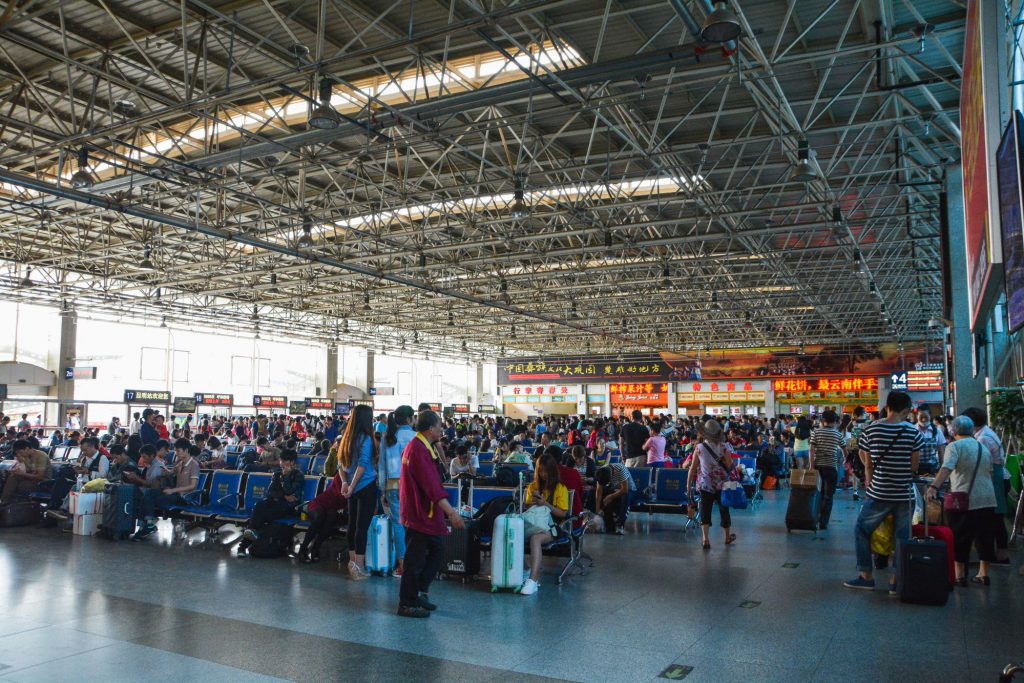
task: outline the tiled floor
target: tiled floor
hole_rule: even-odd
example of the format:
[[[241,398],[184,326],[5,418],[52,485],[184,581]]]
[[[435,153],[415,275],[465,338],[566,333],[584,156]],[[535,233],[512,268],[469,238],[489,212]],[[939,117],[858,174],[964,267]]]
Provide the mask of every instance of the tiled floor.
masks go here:
[[[684,534],[679,517],[637,517],[626,537],[588,537],[588,547],[598,564],[586,577],[574,577],[559,588],[553,581],[558,559],[547,560],[548,577],[537,596],[491,595],[487,583],[438,582],[431,596],[442,608],[426,622],[395,617],[397,580],[380,578],[351,583],[330,562],[307,568],[286,560],[237,559],[216,544],[171,544],[168,528],[151,541],[114,543],[31,528],[0,530],[0,681],[248,681],[281,679],[303,681],[524,681],[554,679],[586,681],[651,681],[677,663],[686,681],[995,681],[1006,662],[1024,660],[1024,581],[1015,567],[996,569],[991,588],[958,589],[944,608],[908,606],[884,595],[845,591],[840,583],[853,575],[852,524],[857,511],[847,495],[841,493],[830,533],[819,540],[807,533],[787,534],[782,523],[786,493],[771,492],[760,510],[735,513],[736,546],[723,548],[715,528],[711,552],[702,552],[695,534]]]

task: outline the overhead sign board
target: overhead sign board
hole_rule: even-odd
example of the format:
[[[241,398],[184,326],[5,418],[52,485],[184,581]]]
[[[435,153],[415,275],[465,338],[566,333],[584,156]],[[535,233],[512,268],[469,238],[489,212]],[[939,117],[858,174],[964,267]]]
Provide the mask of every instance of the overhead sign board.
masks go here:
[[[442,412],[442,403],[427,403],[429,410],[438,413]]]
[[[352,409],[351,403],[347,402],[339,402],[334,404],[334,414],[338,416],[346,416],[350,414]]]
[[[195,400],[198,406],[230,406],[234,405],[233,394],[195,393]]]
[[[478,405],[477,413],[482,414],[493,414],[497,413],[497,408],[493,405],[483,405]]]
[[[458,414],[463,415],[470,413],[470,404],[451,404],[451,407],[454,414]]]
[[[284,396],[253,395],[253,407],[274,408],[287,408],[287,397]]]
[[[907,372],[907,389],[910,391],[943,391],[943,373],[941,369],[939,370],[916,370]]]
[[[137,390],[129,390],[125,389],[123,397],[123,402],[128,403],[153,404],[162,404],[166,405],[171,403],[171,393],[167,391]]]
[[[65,380],[79,380],[96,379],[97,373],[97,368],[94,366],[88,366],[84,367],[65,367]]]
[[[306,397],[304,400],[307,410],[332,410],[335,404],[333,400],[329,398]]]
[[[368,393],[372,396],[395,396],[395,388],[387,386],[382,386],[380,387],[371,387]]]
[[[305,400],[300,400],[296,401],[290,401],[288,407],[288,413],[294,415],[298,415],[305,414],[307,410],[307,405]]]
[[[173,412],[178,413],[195,413],[197,404],[194,397],[175,397],[173,404]]]
[[[890,374],[890,389],[894,391],[906,391],[908,388],[908,378],[906,370],[898,370]]]

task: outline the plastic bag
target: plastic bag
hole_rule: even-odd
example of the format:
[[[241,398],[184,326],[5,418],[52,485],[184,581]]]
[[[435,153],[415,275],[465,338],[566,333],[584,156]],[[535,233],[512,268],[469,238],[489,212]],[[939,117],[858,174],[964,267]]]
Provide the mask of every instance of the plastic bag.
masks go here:
[[[86,493],[92,493],[103,492],[108,483],[106,479],[94,479],[84,484],[81,489],[81,492]]]
[[[895,553],[894,527],[894,519],[892,515],[888,515],[872,534],[871,539],[871,549],[873,553],[887,557]]]

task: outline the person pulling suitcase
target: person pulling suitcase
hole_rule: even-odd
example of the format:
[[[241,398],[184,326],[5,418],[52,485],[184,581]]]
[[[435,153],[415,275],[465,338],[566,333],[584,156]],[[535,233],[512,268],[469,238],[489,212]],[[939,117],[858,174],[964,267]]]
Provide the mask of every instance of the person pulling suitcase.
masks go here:
[[[896,391],[890,393],[886,401],[887,417],[876,421],[864,429],[858,442],[861,458],[865,465],[866,497],[855,526],[855,542],[858,576],[843,583],[846,588],[861,590],[875,590],[871,552],[871,535],[889,514],[894,518],[894,537],[897,543],[911,538],[911,520],[914,501],[913,480],[924,439],[917,429],[905,421],[911,411],[912,404],[911,397],[905,392]],[[898,596],[895,572],[889,584],[889,595]],[[898,565],[893,568],[898,573]]]

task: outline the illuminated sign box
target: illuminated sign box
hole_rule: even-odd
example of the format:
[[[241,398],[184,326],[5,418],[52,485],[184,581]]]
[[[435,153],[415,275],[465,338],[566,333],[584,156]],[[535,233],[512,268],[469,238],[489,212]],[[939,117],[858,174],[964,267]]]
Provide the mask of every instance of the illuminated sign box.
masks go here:
[[[233,406],[233,394],[195,393],[195,399],[197,406]]]
[[[907,372],[907,387],[909,391],[943,391],[943,386],[942,369],[936,370],[913,370]]]
[[[278,408],[286,408],[288,403],[287,398],[288,397],[281,396],[253,395],[253,407]]]
[[[772,382],[773,389],[777,392],[814,392],[878,390],[878,378],[868,377],[828,377],[830,378],[808,379],[799,378],[793,379],[777,379]]]
[[[470,404],[451,404],[451,408],[455,414],[470,414]]]
[[[326,398],[306,397],[304,400],[307,410],[333,410],[334,406],[334,403],[332,399]]]
[[[172,401],[170,392],[164,391],[138,390],[124,390],[123,402],[128,403],[141,403],[170,404]]]

